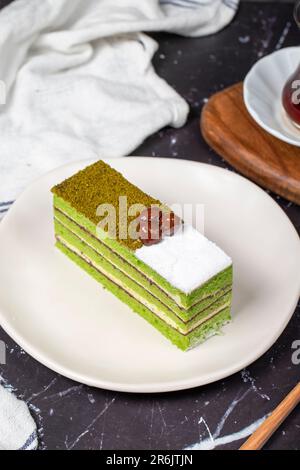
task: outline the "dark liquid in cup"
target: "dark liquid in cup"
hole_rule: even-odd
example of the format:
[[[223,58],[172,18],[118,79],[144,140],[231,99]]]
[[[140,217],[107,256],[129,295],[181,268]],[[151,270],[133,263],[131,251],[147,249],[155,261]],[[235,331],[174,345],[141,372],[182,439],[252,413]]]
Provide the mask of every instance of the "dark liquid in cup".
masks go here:
[[[285,110],[287,114],[290,119],[296,126],[300,128],[300,65],[295,73],[289,78],[284,87],[282,94],[282,103]]]

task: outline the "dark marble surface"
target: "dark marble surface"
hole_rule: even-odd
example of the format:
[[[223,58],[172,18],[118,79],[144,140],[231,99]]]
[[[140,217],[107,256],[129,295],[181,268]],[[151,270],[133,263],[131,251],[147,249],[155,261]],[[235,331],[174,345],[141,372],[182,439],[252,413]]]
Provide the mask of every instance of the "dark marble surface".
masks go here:
[[[56,374],[37,362],[23,351],[0,329],[0,339],[7,344],[7,364],[0,367],[0,380],[19,397],[26,400],[38,425],[41,449],[181,449],[203,441],[211,435],[216,439],[225,437],[226,444],[217,448],[237,449],[242,443],[240,432],[268,414],[300,379],[300,365],[292,365],[292,342],[300,339],[300,304],[296,311],[286,329],[274,346],[262,357],[247,369],[224,380],[199,388],[173,393],[153,395],[141,395],[118,393],[91,388],[74,382]],[[167,156],[191,159],[228,167],[204,142],[199,132],[199,115],[204,102],[213,93],[242,79],[250,67],[259,57],[283,46],[298,44],[300,39],[291,18],[292,6],[287,4],[243,3],[233,23],[218,35],[200,39],[185,39],[177,36],[155,35],[161,46],[155,58],[155,65],[158,72],[186,98],[192,108],[187,125],[183,128],[176,130],[168,128],[148,139],[134,154],[139,155]],[[298,407],[266,445],[266,449],[300,449],[300,408]],[[300,232],[300,208],[272,194],[296,227]],[[0,1],[0,6],[7,2]]]

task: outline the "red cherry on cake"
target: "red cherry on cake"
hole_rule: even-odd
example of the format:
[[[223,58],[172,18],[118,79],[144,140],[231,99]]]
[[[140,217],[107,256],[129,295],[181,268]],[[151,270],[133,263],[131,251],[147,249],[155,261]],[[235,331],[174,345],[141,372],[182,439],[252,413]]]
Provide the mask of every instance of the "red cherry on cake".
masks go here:
[[[162,230],[163,236],[172,236],[177,230],[181,225],[182,223],[181,219],[173,212],[164,212],[162,216]]]
[[[162,233],[162,211],[158,207],[154,206],[143,210],[139,216],[140,232],[140,238],[144,245],[149,245],[157,243],[160,241]]]
[[[158,206],[153,206],[142,211],[139,217],[140,237],[141,240],[144,245],[150,245],[158,243],[164,236],[172,236],[181,224],[181,219],[172,212],[163,212]]]

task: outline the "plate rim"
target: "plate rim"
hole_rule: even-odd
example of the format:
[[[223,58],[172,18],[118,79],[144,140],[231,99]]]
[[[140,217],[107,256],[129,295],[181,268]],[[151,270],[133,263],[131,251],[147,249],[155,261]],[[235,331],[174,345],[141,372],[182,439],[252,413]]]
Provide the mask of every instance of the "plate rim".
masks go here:
[[[300,46],[291,46],[274,51],[271,53],[264,56],[254,63],[254,64],[248,72],[243,82],[243,90],[244,102],[248,112],[258,125],[271,135],[288,144],[300,147],[300,136],[299,141],[267,125],[262,119],[257,111],[251,106],[250,101],[250,96],[252,95],[249,88],[249,83],[257,69],[261,66],[263,62],[270,60],[274,60],[274,56],[289,53],[285,51],[298,49],[300,53]]]
[[[54,361],[46,354],[42,352],[28,341],[11,325],[1,307],[0,308],[0,325],[7,334],[28,354],[40,363],[57,373],[70,379],[83,384],[94,387],[112,391],[132,393],[163,393],[189,389],[201,386],[221,380],[234,374],[251,364],[267,352],[282,334],[293,315],[299,299],[300,293],[300,283],[299,290],[290,306],[289,311],[277,332],[258,350],[254,354],[250,353],[233,366],[229,366],[218,371],[204,375],[191,377],[187,379],[171,380],[165,382],[139,383],[112,382],[107,380],[99,379],[92,379],[86,374],[81,374]],[[281,213],[289,227],[299,239],[299,254],[300,252],[300,238],[294,226],[286,214],[275,200],[259,186],[245,177],[228,169],[206,163],[190,160],[164,157],[154,158],[160,162],[162,160],[181,165],[187,164],[197,166],[205,166],[216,172],[229,172],[231,177],[238,180],[242,179],[244,184],[252,187],[258,191],[276,207]],[[99,159],[82,159],[59,166],[43,174],[32,182],[24,189],[6,215],[0,223],[0,236],[4,226],[7,224],[16,206],[25,194],[30,191],[32,187],[42,179],[47,177],[61,169],[75,165],[81,166],[91,164]],[[103,158],[104,161],[110,161],[123,160],[129,157],[118,157],[114,158]],[[134,156],[130,157],[141,160],[153,160],[154,157]]]

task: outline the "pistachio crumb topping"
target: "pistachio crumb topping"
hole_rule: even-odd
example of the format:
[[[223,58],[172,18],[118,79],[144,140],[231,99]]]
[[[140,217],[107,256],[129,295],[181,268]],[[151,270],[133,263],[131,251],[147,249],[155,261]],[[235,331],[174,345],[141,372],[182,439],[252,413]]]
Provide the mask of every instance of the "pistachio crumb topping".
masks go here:
[[[119,196],[127,196],[127,208],[135,204],[140,204],[147,208],[154,205],[163,206],[160,201],[148,195],[131,183],[120,173],[101,160],[89,166],[52,188],[52,193],[68,202],[75,209],[96,225],[101,221],[103,217],[96,214],[98,207],[102,204],[110,204],[115,208],[117,217],[116,220],[116,238],[121,244],[134,251],[142,246],[141,239],[125,238],[120,238],[121,223],[125,222],[128,228],[130,223],[136,219],[139,214],[129,216],[126,210],[127,220],[123,222],[119,220]]]

